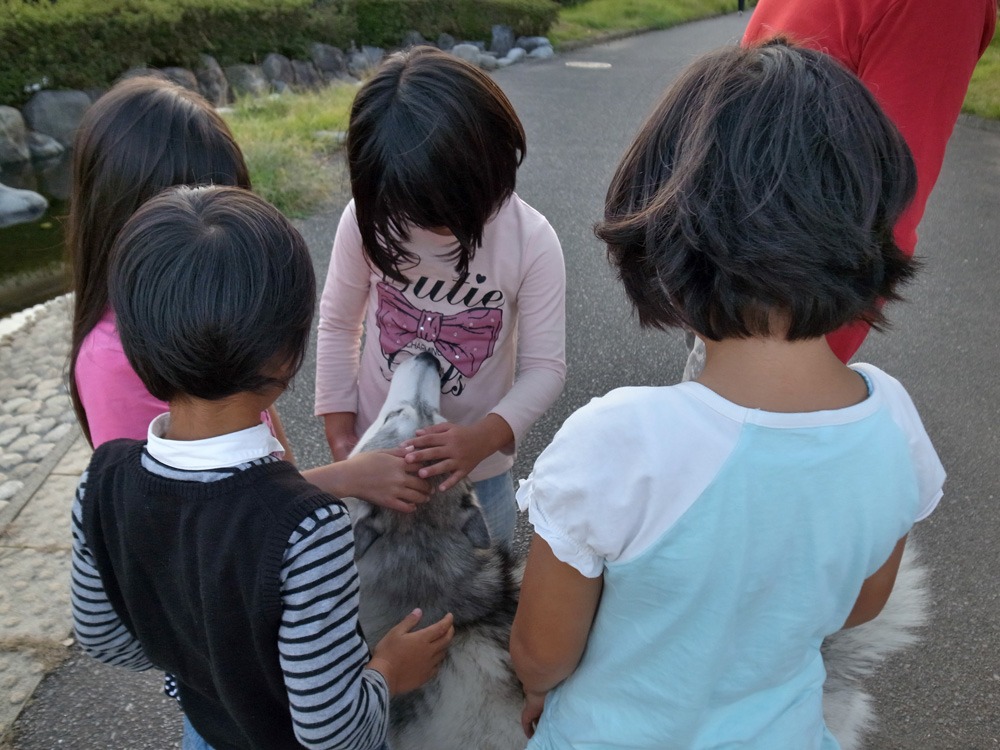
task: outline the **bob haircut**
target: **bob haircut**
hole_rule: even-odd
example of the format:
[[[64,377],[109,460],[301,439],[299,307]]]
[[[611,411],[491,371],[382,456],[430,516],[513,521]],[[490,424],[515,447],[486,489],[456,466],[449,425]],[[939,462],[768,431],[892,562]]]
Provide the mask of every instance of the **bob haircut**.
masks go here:
[[[259,392],[273,386],[285,388],[303,362],[314,310],[315,280],[312,262],[303,238],[274,207],[248,191],[227,187],[189,188],[179,186],[149,201],[127,222],[112,247],[108,287],[124,352],[150,394],[165,401],[188,397],[214,401],[241,392]]]
[[[620,162],[606,196],[604,220],[595,227],[644,328],[686,327],[711,340],[771,335],[775,312],[788,322],[787,341],[818,337],[862,319],[878,330],[887,326],[880,300],[899,300],[896,287],[914,274],[917,264],[903,253],[893,239],[893,224],[915,194],[916,171],[906,142],[861,82],[831,57],[777,40],[751,48],[726,47],[696,60],[667,91]]]
[[[143,203],[169,186],[217,184],[251,188],[250,176],[242,154],[225,122],[204,98],[167,80],[153,77],[139,77],[119,82],[88,110],[78,129],[73,149],[72,184],[67,244],[71,261],[75,294],[69,379],[70,392],[77,418],[89,442],[91,430],[76,386],[75,371],[81,345],[108,308],[107,274],[110,248],[121,227]]]
[[[497,84],[477,67],[432,47],[420,46],[389,56],[359,92],[352,106],[347,142],[350,179],[362,242],[367,258],[384,276],[405,284],[404,268],[420,261],[404,244],[409,240],[408,225],[428,229],[445,227],[458,239],[457,248],[446,257],[455,261],[457,273],[464,273],[482,241],[484,226],[515,190],[516,172],[526,153],[525,132],[511,104]]]

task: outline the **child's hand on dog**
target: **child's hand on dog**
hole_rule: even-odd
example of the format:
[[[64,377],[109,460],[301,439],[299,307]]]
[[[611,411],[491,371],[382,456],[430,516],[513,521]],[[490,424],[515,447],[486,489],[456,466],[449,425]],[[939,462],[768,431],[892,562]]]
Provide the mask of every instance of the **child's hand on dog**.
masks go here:
[[[431,478],[445,474],[449,475],[437,486],[439,491],[445,492],[468,475],[479,463],[492,454],[513,445],[515,435],[506,420],[493,412],[472,425],[460,425],[447,422],[416,430],[416,436],[403,446],[408,450],[406,461],[415,465],[426,464],[417,474],[422,478]]]
[[[367,666],[381,673],[385,679],[391,697],[418,688],[435,676],[454,635],[453,615],[449,613],[436,623],[419,630],[414,630],[423,614],[419,608],[414,610],[397,625],[388,632],[376,646],[373,657]]]
[[[418,467],[405,461],[406,450],[400,448],[389,451],[376,451],[359,453],[345,460],[303,472],[303,476],[313,484],[338,497],[356,497],[378,506],[405,513],[413,512],[418,505],[428,500],[431,488],[427,481],[417,476]]]

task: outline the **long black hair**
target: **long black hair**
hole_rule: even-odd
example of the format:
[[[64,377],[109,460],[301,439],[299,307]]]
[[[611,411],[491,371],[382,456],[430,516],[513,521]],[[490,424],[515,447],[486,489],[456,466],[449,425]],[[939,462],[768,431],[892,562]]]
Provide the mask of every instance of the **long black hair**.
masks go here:
[[[116,235],[128,219],[145,201],[172,185],[222,184],[250,189],[250,176],[241,152],[225,122],[204,98],[164,79],[144,77],[125,80],[114,86],[88,110],[77,132],[73,149],[72,188],[67,241],[75,294],[69,374],[69,388],[74,409],[85,436],[91,441],[89,424],[76,383],[75,372],[81,345],[108,309],[107,273],[109,252]]]

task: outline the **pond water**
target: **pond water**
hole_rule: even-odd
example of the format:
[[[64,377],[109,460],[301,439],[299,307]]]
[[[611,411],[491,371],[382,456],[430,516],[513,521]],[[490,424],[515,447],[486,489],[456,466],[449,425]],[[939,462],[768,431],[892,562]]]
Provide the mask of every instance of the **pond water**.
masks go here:
[[[69,153],[59,158],[31,164],[0,166],[0,182],[11,187],[33,190],[45,196],[50,205],[48,211],[39,219],[33,222],[0,228],[0,317],[16,312],[64,293],[70,287],[64,242],[64,230],[71,182]]]

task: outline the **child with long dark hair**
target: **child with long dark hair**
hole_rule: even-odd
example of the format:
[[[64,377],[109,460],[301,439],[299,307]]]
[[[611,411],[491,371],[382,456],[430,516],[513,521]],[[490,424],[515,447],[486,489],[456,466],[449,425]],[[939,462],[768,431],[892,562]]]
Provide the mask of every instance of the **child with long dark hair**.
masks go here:
[[[164,79],[141,77],[119,82],[87,111],[75,139],[68,244],[72,263],[75,295],[69,375],[70,392],[81,429],[94,447],[114,438],[145,438],[151,420],[168,410],[165,402],[149,393],[128,362],[119,339],[114,314],[108,302],[107,280],[109,251],[119,230],[139,207],[166,188],[178,185],[222,185],[251,189],[251,179],[241,151],[225,122],[204,98]],[[337,496],[359,495],[375,502],[401,496],[416,503],[427,497],[428,485],[403,466],[401,458],[377,453],[358,457],[351,462],[310,471],[310,479]],[[273,404],[262,416],[282,444],[286,460],[294,462],[291,447]]]
[[[73,612],[77,640],[88,653],[104,662],[139,670],[157,667],[174,675],[186,717],[184,748],[275,750],[384,747],[390,696],[417,688],[434,674],[454,633],[450,614],[419,631],[420,610],[413,611],[369,652],[358,622],[358,583],[350,518],[343,503],[311,484],[279,455],[281,446],[259,417],[288,386],[303,361],[313,319],[315,276],[303,237],[271,206],[247,191],[229,187],[178,188],[151,199],[123,226],[109,258],[109,293],[120,340],[129,362],[148,392],[170,406],[149,425],[147,440],[114,439],[98,447],[80,483],[73,511]]]
[[[517,495],[535,528],[511,639],[512,657],[528,697],[522,720],[532,748],[838,748],[824,722],[822,641],[830,633],[874,619],[892,591],[907,535],[914,523],[932,512],[942,495],[944,471],[902,384],[872,365],[845,366],[831,350],[824,335],[855,319],[886,325],[879,299],[893,300],[916,266],[894,242],[892,226],[915,193],[915,170],[906,143],[859,80],[829,56],[777,42],[749,49],[727,48],[698,59],[667,92],[624,155],[607,193],[604,220],[596,226],[642,325],[660,329],[689,328],[706,342],[707,360],[697,381],[659,387],[621,388],[584,406],[566,421]]]
[[[347,146],[353,199],[341,216],[320,308],[315,413],[323,418],[333,458],[343,460],[380,409],[397,363],[424,350],[438,358],[443,372],[441,411],[448,421],[417,434],[406,459],[425,478],[447,474],[440,487],[447,488],[467,475],[474,481],[493,539],[506,544],[513,538],[515,514],[511,469],[516,442],[562,391],[565,375],[565,277],[560,244],[547,220],[514,193],[517,170],[526,150],[524,131],[508,99],[493,80],[476,67],[432,48],[420,47],[390,56],[359,92],[352,109]],[[393,503],[390,507],[409,511],[413,504]]]

